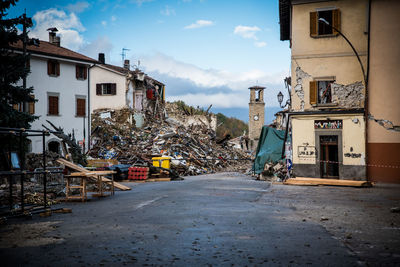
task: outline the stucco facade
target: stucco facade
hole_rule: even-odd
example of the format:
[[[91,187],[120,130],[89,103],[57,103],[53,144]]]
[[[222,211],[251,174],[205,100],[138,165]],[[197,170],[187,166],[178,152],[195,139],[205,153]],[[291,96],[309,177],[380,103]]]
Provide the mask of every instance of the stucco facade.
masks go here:
[[[368,89],[369,98],[368,113],[370,114],[368,124],[368,162],[369,164],[368,173],[372,181],[376,181],[393,182],[400,183],[400,107],[399,103],[400,97],[400,91],[398,87],[400,83],[400,77],[399,73],[400,65],[400,20],[399,16],[400,12],[400,1],[394,0],[372,0],[371,5],[370,46],[369,84]]]
[[[359,62],[351,47],[335,29],[322,23],[317,18],[332,19],[328,22],[346,36],[355,48],[363,65],[367,64],[367,14],[368,2],[364,0],[349,1],[340,0],[336,1],[291,1],[290,37],[292,54],[291,58],[292,104],[290,113],[292,134],[293,171],[295,176],[361,180],[366,180],[366,153],[364,108],[365,100],[365,82],[362,70]]]
[[[71,134],[74,132],[75,137],[78,142],[82,143],[84,139],[84,131],[87,137],[88,135],[87,106],[88,100],[88,79],[76,79],[76,64],[86,64],[87,68],[89,63],[47,56],[38,56],[32,55],[30,61],[30,66],[31,72],[27,78],[27,86],[34,86],[34,95],[37,100],[35,104],[35,115],[40,117],[32,123],[31,129],[43,129],[42,124],[52,129],[52,127],[45,121],[47,120],[51,122],[55,125],[63,128],[66,134]],[[60,76],[49,76],[47,73],[47,65],[48,59],[56,59],[60,64]],[[49,95],[57,95],[59,100],[58,111],[59,115],[49,115]],[[42,152],[42,137],[30,137],[32,146],[31,152],[38,153]],[[85,99],[86,107],[86,116],[77,116],[76,98]],[[52,135],[46,139],[46,149],[48,149],[48,144],[53,141],[60,142],[57,137]],[[87,148],[88,144],[86,139],[85,147]]]
[[[91,98],[90,109],[91,113],[97,109],[120,109],[126,106],[126,74],[110,69],[101,65],[94,65],[90,70],[90,88]],[[116,95],[108,94],[97,94],[96,89],[96,84],[106,84],[108,83],[112,83],[116,84]]]

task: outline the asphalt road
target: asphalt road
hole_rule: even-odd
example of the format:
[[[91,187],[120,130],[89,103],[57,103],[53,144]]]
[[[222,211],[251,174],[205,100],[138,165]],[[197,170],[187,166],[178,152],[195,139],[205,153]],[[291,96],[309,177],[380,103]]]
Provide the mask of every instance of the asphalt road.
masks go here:
[[[66,203],[61,206],[72,208],[73,212],[69,214],[57,214],[44,218],[37,217],[13,229],[13,233],[20,231],[18,240],[7,235],[7,228],[0,228],[3,239],[0,255],[2,266],[118,266],[123,265],[134,266],[281,266],[311,265],[318,266],[358,266],[358,259],[339,240],[334,238],[321,225],[309,220],[301,220],[294,209],[271,200],[270,183],[255,181],[243,175],[226,173],[185,178],[184,181],[149,183],[132,185],[132,191],[116,192],[115,196],[90,201],[86,203]],[[25,233],[20,229],[28,229]]]

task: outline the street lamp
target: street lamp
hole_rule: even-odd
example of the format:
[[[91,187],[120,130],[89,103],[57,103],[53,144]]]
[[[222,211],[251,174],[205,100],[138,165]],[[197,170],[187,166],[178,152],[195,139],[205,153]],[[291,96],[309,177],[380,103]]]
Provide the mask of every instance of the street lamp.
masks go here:
[[[332,28],[340,34],[346,41],[350,46],[355,54],[360,64],[363,75],[365,86],[367,86],[367,82],[365,73],[363,65],[359,56],[357,52],[352,44],[342,32],[338,29],[332,25],[326,20],[323,18],[319,18],[318,20],[324,23]]]
[[[284,96],[281,91],[280,91],[277,96],[278,101],[281,108],[285,108],[287,105],[291,105],[290,104],[289,98],[286,102],[285,105],[282,106],[281,103],[283,102],[283,98]]]

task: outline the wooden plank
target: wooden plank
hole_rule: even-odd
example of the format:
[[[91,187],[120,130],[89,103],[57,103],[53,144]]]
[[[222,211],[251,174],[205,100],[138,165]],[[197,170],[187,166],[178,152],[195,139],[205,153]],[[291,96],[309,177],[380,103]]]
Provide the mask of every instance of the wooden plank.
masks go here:
[[[78,172],[82,172],[86,173],[91,172],[82,167],[68,161],[64,159],[60,158],[56,160],[58,161],[57,162],[66,166],[69,168]],[[116,182],[114,182],[114,186],[122,191],[131,190],[131,188]],[[92,175],[87,177],[91,179],[92,180],[97,181],[97,175]],[[102,181],[110,183],[111,181],[110,179],[103,177],[102,176]]]
[[[361,187],[368,187],[373,185],[370,182],[366,181],[345,180],[337,179],[328,179],[316,178],[300,177],[296,177],[298,178],[293,178],[287,179],[284,183],[284,184],[289,185],[325,185],[340,186]]]

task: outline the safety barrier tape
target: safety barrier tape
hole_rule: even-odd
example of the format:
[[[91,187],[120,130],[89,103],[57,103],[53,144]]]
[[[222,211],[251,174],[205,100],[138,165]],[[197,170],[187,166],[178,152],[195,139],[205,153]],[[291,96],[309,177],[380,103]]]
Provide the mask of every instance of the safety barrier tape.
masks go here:
[[[392,165],[374,164],[364,164],[366,165],[365,166],[372,167],[389,168],[400,168],[400,166],[398,165]],[[343,162],[333,161],[329,161],[310,158],[300,158],[299,157],[300,161],[307,160],[321,162],[326,163],[343,164]],[[364,166],[364,165],[360,165],[363,166]]]

